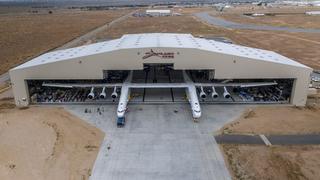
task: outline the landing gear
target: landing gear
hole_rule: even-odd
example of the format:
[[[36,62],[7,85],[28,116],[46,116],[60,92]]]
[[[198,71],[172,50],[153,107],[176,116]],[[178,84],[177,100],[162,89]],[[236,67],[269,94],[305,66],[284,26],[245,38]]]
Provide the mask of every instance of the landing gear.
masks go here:
[[[118,117],[117,120],[117,127],[120,128],[124,127],[125,123],[125,117]]]

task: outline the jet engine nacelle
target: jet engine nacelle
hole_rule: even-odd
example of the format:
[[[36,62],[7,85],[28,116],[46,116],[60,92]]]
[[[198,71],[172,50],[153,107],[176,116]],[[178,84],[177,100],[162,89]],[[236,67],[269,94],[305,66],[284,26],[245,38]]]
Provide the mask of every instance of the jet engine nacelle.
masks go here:
[[[94,91],[94,87],[92,87],[90,91],[90,92],[87,97],[90,99],[94,99],[95,96]]]
[[[114,99],[118,97],[117,91],[116,93],[117,88],[115,86],[113,93],[111,95],[112,98]]]
[[[202,86],[201,85],[200,90],[201,90],[199,95],[200,95],[201,98],[204,99],[207,97],[206,93],[204,91]]]
[[[228,99],[229,98],[231,97],[230,93],[228,92],[226,87],[224,87],[224,93],[223,94],[224,98]]]
[[[104,86],[99,96],[101,99],[105,99],[106,97],[105,88]]]
[[[219,95],[216,91],[214,87],[212,87],[212,98],[216,99],[217,97],[218,99]]]

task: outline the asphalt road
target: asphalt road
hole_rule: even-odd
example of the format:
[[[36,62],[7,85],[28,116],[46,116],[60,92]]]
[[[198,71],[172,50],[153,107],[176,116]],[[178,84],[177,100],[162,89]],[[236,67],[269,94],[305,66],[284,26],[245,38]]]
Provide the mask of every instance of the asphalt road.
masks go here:
[[[263,145],[264,143],[262,139],[257,135],[229,135],[225,134],[227,135],[219,135],[215,136],[215,138],[218,144],[259,144]]]
[[[312,134],[308,135],[277,135],[267,136],[268,140],[273,144],[278,145],[308,145],[306,144],[319,145],[320,143],[320,135],[316,134]]]
[[[308,145],[306,144],[313,145],[319,145],[320,143],[320,135],[318,134],[308,134],[304,135],[270,135],[266,136],[266,137],[272,145]],[[219,135],[215,136],[216,140],[218,144],[264,144],[263,140],[257,135],[230,135],[226,134],[224,135]]]
[[[91,180],[119,179],[124,180],[193,180],[227,180],[231,179],[219,147],[214,138],[213,132],[219,129],[226,123],[230,122],[240,115],[247,106],[225,105],[202,105],[202,109],[203,115],[199,123],[194,123],[191,114],[189,104],[146,105],[135,105],[129,104],[129,111],[126,118],[126,124],[124,128],[117,128],[115,120],[116,118],[116,105],[94,106],[64,106],[67,110],[76,115],[105,132],[105,137],[92,171]],[[95,111],[99,107],[104,110],[101,115]],[[84,113],[85,108],[91,109],[92,113]]]
[[[256,30],[275,31],[297,32],[310,33],[320,33],[320,29],[313,29],[301,28],[281,27],[264,25],[246,24],[242,24],[226,20],[220,18],[214,17],[209,14],[209,12],[201,12],[199,13],[195,13],[194,15],[201,20],[212,25],[221,27],[225,28],[236,29],[241,29]]]

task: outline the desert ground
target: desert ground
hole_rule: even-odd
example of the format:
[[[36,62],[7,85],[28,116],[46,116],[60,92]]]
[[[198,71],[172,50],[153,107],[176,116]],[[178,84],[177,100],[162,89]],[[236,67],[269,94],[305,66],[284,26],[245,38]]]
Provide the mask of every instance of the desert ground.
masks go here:
[[[50,179],[54,180],[58,179],[63,180],[85,180],[89,177],[101,143],[104,137],[104,133],[67,112],[61,108],[33,107],[26,109],[16,109],[11,100],[2,100],[0,103],[0,130],[1,134],[0,143],[0,179],[31,180],[37,180]]]
[[[117,24],[117,25],[110,28],[106,31],[99,34],[98,38],[102,39],[107,38],[107,39],[114,38],[120,38],[123,34],[146,33],[166,32],[169,33],[190,33],[196,36],[199,35],[206,35],[219,34],[221,30],[217,28],[211,27],[197,20],[190,14],[186,14],[182,16],[157,17],[131,17],[121,23]]]
[[[4,73],[10,69],[30,59],[31,58],[58,47],[75,38],[83,34],[115,19],[130,12],[130,10],[119,10],[97,11],[86,11],[63,9],[51,10],[52,14],[47,13],[50,10],[32,9],[38,11],[37,13],[31,13],[27,11],[18,10],[18,13],[9,13],[10,11],[4,8],[0,8],[0,56],[0,74]]]
[[[267,135],[271,134],[275,134],[279,135],[284,134],[320,134],[320,107],[311,106],[303,108],[303,107],[267,106],[266,107],[260,106],[255,108],[249,109],[238,119],[230,124],[226,125],[222,130],[222,133],[235,134],[263,134]]]
[[[274,146],[270,147],[258,145],[222,145],[221,148],[224,152],[225,159],[232,173],[233,179],[258,180],[265,180],[269,179],[282,180],[290,180],[313,179],[319,179],[320,173],[319,174],[320,162],[319,158],[320,154],[320,146]]]
[[[320,37],[318,34],[296,33],[279,32],[263,31],[241,30],[233,30],[233,33],[228,33],[226,36],[233,40],[237,44],[274,51],[295,60],[312,68],[318,70],[320,69],[320,61],[319,57],[320,55],[320,51],[318,51],[320,43]]]
[[[319,179],[320,158],[317,158],[320,154],[320,145],[273,146],[249,145],[222,144],[220,147],[224,153],[225,160],[234,179],[279,179],[283,180],[288,179]],[[278,108],[273,106],[250,108],[246,111],[236,120],[231,123],[226,125],[221,129],[220,133],[237,134],[263,134],[267,135],[296,134],[320,134],[320,102],[310,99],[311,103],[304,108],[279,106]]]

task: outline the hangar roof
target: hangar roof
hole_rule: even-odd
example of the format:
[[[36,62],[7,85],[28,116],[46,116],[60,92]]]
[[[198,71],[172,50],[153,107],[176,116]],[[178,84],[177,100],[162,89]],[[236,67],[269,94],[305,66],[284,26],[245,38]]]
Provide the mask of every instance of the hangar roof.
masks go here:
[[[146,13],[171,13],[171,10],[167,9],[150,9],[146,10]]]
[[[158,33],[150,33],[146,34],[133,34],[123,35],[121,38],[113,40],[67,49],[50,52],[39,56],[13,69],[25,68],[33,66],[72,59],[91,55],[104,53],[121,49],[144,48],[190,48],[204,50],[222,54],[238,56],[253,59],[283,64],[292,65],[290,66],[307,67],[306,66],[274,52],[265,50],[230,44],[207,39],[201,38],[196,38],[189,34]]]

